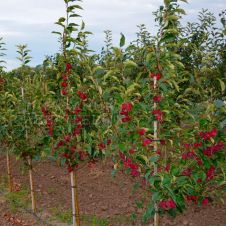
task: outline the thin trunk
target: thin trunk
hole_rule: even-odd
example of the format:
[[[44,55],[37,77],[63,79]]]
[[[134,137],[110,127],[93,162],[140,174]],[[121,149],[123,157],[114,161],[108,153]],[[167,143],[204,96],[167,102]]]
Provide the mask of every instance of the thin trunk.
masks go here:
[[[28,159],[29,169],[30,185],[31,198],[32,204],[32,210],[34,214],[36,211],[36,201],[35,196],[34,185],[33,174],[32,159],[30,158]]]
[[[158,122],[156,119],[154,122],[154,138],[155,142],[154,145],[154,149],[155,153],[157,152],[158,148],[158,141],[157,143],[158,137]],[[160,224],[160,220],[158,210],[158,205],[159,204],[155,203],[155,209],[154,222],[154,226],[159,226]],[[157,88],[157,79],[155,75],[154,80],[154,90],[158,89]],[[155,162],[154,167],[154,175],[156,175],[158,171],[157,165]],[[154,104],[154,110],[158,109],[157,108],[157,104],[155,102]]]
[[[70,174],[71,176],[71,181],[72,197],[72,203],[73,219],[73,226],[80,226],[80,212],[79,208],[78,195],[77,180],[77,176],[73,170]]]
[[[34,214],[36,211],[36,201],[35,196],[34,185],[33,174],[32,159],[31,157],[28,157],[29,172],[30,184],[31,202],[32,200],[32,210]],[[23,101],[24,99],[24,89],[25,88],[21,87],[21,94]],[[27,141],[28,139],[28,133],[26,128],[25,135]]]
[[[11,166],[11,162],[9,153],[8,150],[6,155],[7,159],[7,170],[8,180],[8,184],[9,192],[12,192],[13,190],[13,183],[12,179]]]
[[[59,167],[60,169],[61,165],[61,161],[59,157],[57,157],[56,161],[57,167]]]

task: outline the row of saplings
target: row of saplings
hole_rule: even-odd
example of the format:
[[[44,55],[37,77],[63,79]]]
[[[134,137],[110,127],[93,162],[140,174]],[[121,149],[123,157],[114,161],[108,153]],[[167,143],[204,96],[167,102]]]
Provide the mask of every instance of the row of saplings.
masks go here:
[[[220,140],[222,133],[215,128],[209,131],[201,131],[196,137],[196,141],[189,143],[179,143],[180,152],[170,161],[162,163],[164,156],[163,150],[166,150],[167,140],[159,139],[159,127],[164,121],[164,113],[159,106],[163,97],[158,86],[158,82],[162,75],[158,72],[151,72],[149,77],[150,82],[153,86],[151,92],[154,92],[153,101],[153,108],[149,110],[153,118],[153,129],[135,126],[134,121],[135,115],[136,102],[128,101],[121,104],[118,114],[119,121],[117,135],[101,141],[94,147],[102,156],[113,147],[116,148],[118,144],[118,140],[120,137],[120,144],[114,157],[118,158],[117,167],[121,165],[125,172],[133,177],[142,178],[142,179],[150,192],[151,204],[144,215],[147,219],[154,215],[154,219],[155,225],[159,225],[159,214],[170,213],[172,216],[186,208],[185,203],[189,202],[193,202],[200,205],[207,205],[211,199],[213,188],[217,191],[218,189],[222,190],[225,185],[222,179],[223,172],[222,163],[224,159],[224,143]],[[67,63],[62,74],[63,80],[61,84],[62,89],[61,93],[67,103],[65,107],[65,122],[69,123],[73,125],[72,131],[59,139],[53,147],[54,151],[65,163],[71,178],[72,201],[73,217],[73,225],[80,225],[76,171],[79,163],[85,164],[96,162],[96,157],[91,157],[89,152],[82,145],[81,138],[85,129],[83,113],[86,103],[89,98],[88,94],[79,90],[75,91],[80,101],[76,104],[70,107],[70,97],[67,91],[69,85],[68,81],[72,68],[71,64]],[[47,106],[42,106],[41,110],[46,124],[47,132],[49,137],[53,137],[56,123],[53,114],[48,110]],[[32,203],[32,210],[36,213],[35,187],[34,189],[32,162],[32,156],[26,155],[22,156],[29,167],[30,187]],[[9,153],[7,153],[7,164],[9,183],[9,190],[13,191],[12,177],[11,170]]]
[[[179,57],[175,52],[177,40],[175,31],[181,10],[175,6],[176,0],[163,1],[166,6],[163,20],[160,40],[155,49],[147,48],[151,53],[150,62],[145,66],[142,76],[134,81],[124,77],[123,73],[118,76],[111,76],[119,83],[110,82],[107,89],[113,88],[109,94],[109,98],[103,95],[105,87],[99,84],[92,71],[90,59],[85,53],[86,44],[81,42],[87,37],[87,32],[82,36],[83,24],[76,40],[72,37],[77,30],[78,24],[68,22],[69,18],[78,18],[77,10],[82,8],[78,5],[70,5],[75,0],[65,0],[67,16],[59,18],[57,24],[63,29],[62,33],[56,32],[62,42],[63,60],[57,62],[58,72],[60,83],[55,86],[56,81],[50,79],[49,89],[55,89],[50,98],[44,99],[46,88],[36,100],[32,95],[47,84],[40,84],[41,76],[32,82],[32,76],[25,76],[26,64],[30,59],[27,51],[21,51],[23,66],[21,70],[21,99],[9,113],[13,112],[15,107],[19,109],[19,114],[15,113],[12,118],[16,118],[14,122],[18,124],[15,133],[9,129],[9,133],[18,135],[24,122],[26,122],[26,128],[21,134],[20,138],[12,137],[18,147],[19,156],[24,159],[29,168],[30,186],[33,212],[36,211],[35,191],[33,179],[32,159],[37,155],[39,147],[37,147],[41,126],[45,123],[47,138],[40,147],[49,146],[55,156],[66,164],[71,179],[73,222],[73,226],[80,226],[80,220],[77,185],[77,169],[81,164],[92,163],[109,152],[115,162],[114,170],[120,169],[129,175],[143,181],[143,185],[146,186],[145,192],[149,191],[149,196],[146,201],[147,205],[143,218],[146,222],[153,216],[155,226],[159,226],[161,214],[168,213],[173,216],[185,209],[188,203],[192,202],[199,205],[207,205],[216,194],[220,194],[225,188],[225,181],[224,166],[225,156],[222,129],[218,128],[218,114],[214,110],[203,119],[189,115],[196,127],[190,129],[181,128],[175,117],[182,121],[188,119],[183,111],[180,116],[178,112],[185,105],[189,105],[188,95],[182,100],[178,97],[180,89],[176,83],[186,84],[178,80],[183,69],[176,65],[175,59]],[[7,152],[7,161],[10,191],[12,191],[12,179],[9,154]],[[174,86],[168,89],[164,85],[171,80],[176,84],[176,92]],[[35,116],[42,112],[42,122],[38,125]],[[123,70],[122,63],[118,66],[114,65],[115,69]],[[14,78],[8,78],[7,84],[14,83]],[[139,92],[135,89],[136,85],[140,87]],[[200,120],[199,126],[193,121]],[[26,112],[34,118],[26,117]],[[10,91],[16,92],[13,86]],[[77,49],[71,49],[74,44]],[[0,79],[0,85],[5,82]],[[120,82],[124,87],[118,87]],[[124,51],[119,49],[120,55]],[[76,51],[80,53],[79,58]],[[175,106],[175,111],[171,106]],[[190,105],[194,104],[194,100]]]

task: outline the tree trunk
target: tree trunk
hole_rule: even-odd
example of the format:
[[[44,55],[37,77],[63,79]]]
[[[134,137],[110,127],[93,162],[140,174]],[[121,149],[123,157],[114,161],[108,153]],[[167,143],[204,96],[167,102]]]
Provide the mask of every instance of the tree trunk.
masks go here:
[[[29,156],[28,162],[29,166],[29,170],[30,184],[31,199],[32,203],[32,210],[34,214],[36,211],[36,202],[35,195],[34,186],[33,173],[32,160]]]
[[[79,207],[78,196],[77,179],[77,174],[76,176],[74,169],[70,174],[71,178],[71,182],[72,198],[72,203],[73,219],[73,226],[80,226],[80,212]]]
[[[12,179],[11,166],[10,156],[8,150],[6,155],[7,161],[7,170],[8,180],[8,184],[9,192],[12,192],[13,190],[13,183]]]

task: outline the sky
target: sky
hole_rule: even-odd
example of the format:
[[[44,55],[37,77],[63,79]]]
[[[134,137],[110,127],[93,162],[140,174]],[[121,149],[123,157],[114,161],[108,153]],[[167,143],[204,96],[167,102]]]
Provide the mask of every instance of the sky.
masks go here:
[[[7,69],[10,70],[19,66],[16,50],[16,45],[21,44],[27,44],[32,56],[31,66],[41,64],[45,56],[55,54],[59,49],[59,44],[56,36],[50,32],[59,28],[54,24],[58,18],[65,15],[65,6],[63,0],[0,0],[0,35],[6,43],[7,50],[5,59],[7,62]],[[90,48],[98,52],[103,45],[104,39],[104,30],[112,30],[114,44],[118,44],[121,31],[126,37],[127,44],[133,40],[137,31],[137,25],[141,24],[145,24],[152,35],[156,30],[154,19],[152,12],[156,11],[164,0],[84,0],[81,4],[84,9],[81,13],[83,19],[86,24],[86,29],[94,34],[90,38]],[[226,9],[226,0],[188,0],[189,4],[182,3],[182,6],[185,10],[187,14],[183,19],[184,23],[187,21],[196,21],[198,12],[203,8],[210,9],[216,16],[224,9]]]

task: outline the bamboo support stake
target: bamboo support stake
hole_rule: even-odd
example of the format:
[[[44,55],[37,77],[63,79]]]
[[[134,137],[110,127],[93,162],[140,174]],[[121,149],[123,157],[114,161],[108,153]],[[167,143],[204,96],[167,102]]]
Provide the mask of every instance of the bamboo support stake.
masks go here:
[[[57,157],[56,162],[57,167],[61,168],[59,167],[61,167],[61,162],[59,157]]]
[[[35,196],[34,185],[33,174],[32,159],[30,156],[28,159],[29,170],[30,186],[31,199],[32,203],[32,210],[34,214],[36,211],[36,201]],[[21,91],[22,99],[24,99],[24,89],[25,88],[21,87]],[[26,140],[28,140],[28,136],[27,129],[26,129],[25,133]]]
[[[31,199],[32,201],[32,210],[34,214],[36,211],[36,202],[35,195],[34,186],[33,173],[32,160],[29,156],[28,162],[29,166],[29,170],[30,184]]]
[[[24,89],[25,88],[21,87],[21,91],[22,99],[24,99]]]
[[[8,180],[8,184],[9,192],[12,192],[13,190],[12,174],[11,171],[11,164],[9,152],[7,150],[6,158],[7,156],[7,170]]]
[[[78,201],[78,195],[77,180],[77,176],[74,171],[74,169],[70,174],[71,178],[71,182],[72,198],[72,204],[73,222],[73,226],[80,226],[80,213]]]
[[[76,184],[75,190],[76,204],[76,212],[77,222],[78,226],[80,226],[80,210],[79,206],[78,193],[78,189],[77,185],[78,185],[77,179],[77,175],[76,174],[74,175],[75,181],[75,186]]]
[[[160,220],[158,210],[158,205],[159,204],[155,203],[155,209],[154,222],[154,226],[160,226]],[[159,140],[158,139],[158,122],[156,119],[154,122],[154,140]],[[154,90],[158,89],[157,88],[157,79],[155,75],[154,77]],[[156,175],[158,171],[157,164],[154,163],[154,175]],[[158,143],[155,141],[154,145],[154,149],[155,153],[157,152],[158,148]],[[158,109],[157,108],[157,103],[154,103],[154,110]]]

